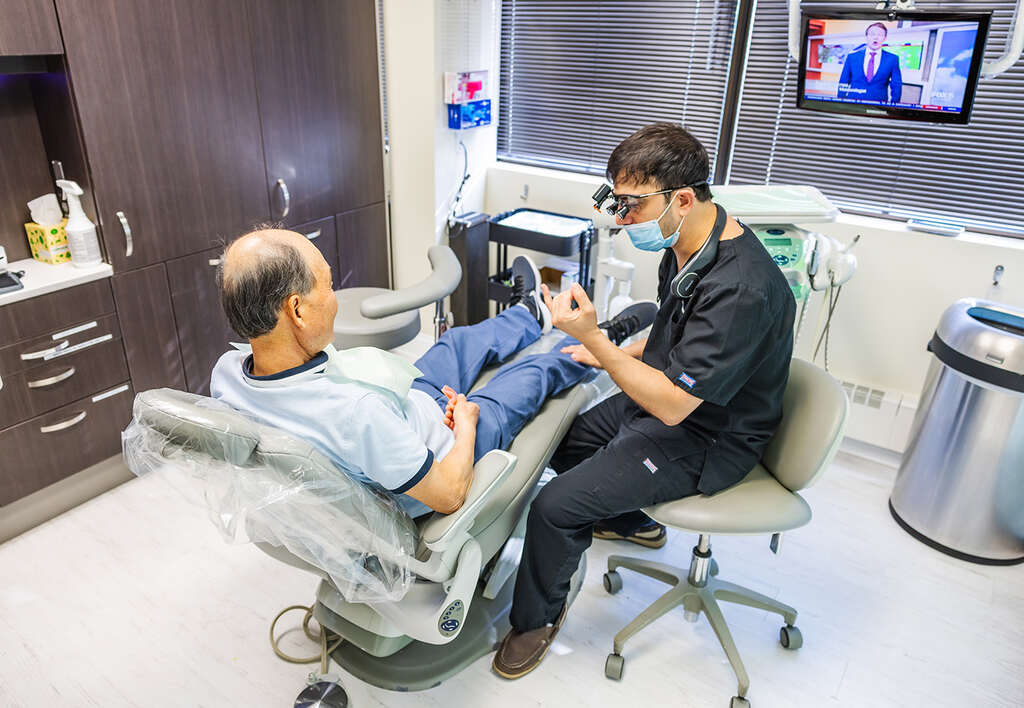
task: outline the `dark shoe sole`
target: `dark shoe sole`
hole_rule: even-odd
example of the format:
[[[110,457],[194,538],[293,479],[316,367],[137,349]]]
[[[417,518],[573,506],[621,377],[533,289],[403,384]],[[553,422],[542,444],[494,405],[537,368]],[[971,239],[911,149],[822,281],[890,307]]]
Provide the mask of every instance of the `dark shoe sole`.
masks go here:
[[[631,542],[645,547],[654,548],[662,548],[667,542],[667,534],[663,530],[661,535],[650,539],[634,536],[623,536],[611,531],[600,531],[596,530],[592,533],[594,538],[605,540],[618,540]]]
[[[531,672],[539,666],[550,649],[551,645],[550,642],[536,661],[517,673],[509,673],[499,668],[497,664],[497,655],[492,662],[492,667],[493,671],[503,678],[510,680],[514,680],[526,675]]]

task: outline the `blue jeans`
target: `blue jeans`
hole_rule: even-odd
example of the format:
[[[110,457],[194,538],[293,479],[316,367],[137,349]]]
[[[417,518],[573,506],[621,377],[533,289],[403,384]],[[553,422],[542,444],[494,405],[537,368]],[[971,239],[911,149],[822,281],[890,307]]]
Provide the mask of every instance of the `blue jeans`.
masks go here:
[[[569,355],[560,353],[562,347],[578,342],[568,336],[548,353],[532,355],[501,367],[491,380],[479,390],[466,396],[480,407],[473,460],[478,460],[491,449],[506,449],[527,422],[534,417],[547,398],[581,381],[593,372],[590,367],[573,361]],[[412,383],[412,387],[429,393],[443,410],[448,402],[441,389],[446,385],[461,393],[469,392],[483,368],[504,360],[540,338],[540,325],[524,307],[514,306],[476,325],[451,328],[415,363],[423,375]]]

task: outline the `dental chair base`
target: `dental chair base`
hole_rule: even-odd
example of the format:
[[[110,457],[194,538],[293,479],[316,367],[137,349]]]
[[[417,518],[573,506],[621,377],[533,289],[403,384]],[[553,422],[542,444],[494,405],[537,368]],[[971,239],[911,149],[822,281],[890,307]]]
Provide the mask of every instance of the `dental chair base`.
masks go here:
[[[314,608],[314,617],[323,625],[346,640],[331,655],[331,659],[360,680],[382,689],[400,691],[417,691],[432,688],[458,673],[478,659],[492,652],[510,628],[508,618],[514,587],[514,575],[509,577],[492,600],[485,596],[486,573],[477,588],[461,631],[450,643],[442,645],[413,642],[407,637],[384,638],[356,626],[335,613],[319,598]],[[569,604],[576,599],[586,571],[585,555],[570,582]],[[508,547],[521,551],[522,537],[509,539]],[[394,646],[405,645],[395,653]],[[321,583],[322,591],[327,583]]]

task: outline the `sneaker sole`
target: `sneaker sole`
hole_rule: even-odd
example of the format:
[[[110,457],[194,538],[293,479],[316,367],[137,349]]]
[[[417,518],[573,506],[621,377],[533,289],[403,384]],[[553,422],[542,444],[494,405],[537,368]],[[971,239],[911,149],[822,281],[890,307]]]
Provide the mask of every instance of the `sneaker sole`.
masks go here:
[[[648,540],[633,536],[627,537],[608,531],[594,531],[592,537],[603,540],[618,540],[631,542],[649,548],[662,548],[667,542],[667,534]]]

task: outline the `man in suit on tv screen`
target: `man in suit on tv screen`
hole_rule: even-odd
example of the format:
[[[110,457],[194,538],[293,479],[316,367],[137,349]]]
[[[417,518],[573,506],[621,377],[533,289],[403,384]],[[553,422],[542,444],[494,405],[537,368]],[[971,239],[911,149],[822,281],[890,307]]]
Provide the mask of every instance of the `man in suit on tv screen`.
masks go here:
[[[849,54],[846,58],[839,81],[838,97],[887,103],[899,103],[902,91],[902,79],[898,56],[894,53],[882,50],[882,46],[887,36],[887,29],[883,23],[877,22],[868,26],[865,31],[866,41],[864,48]]]

